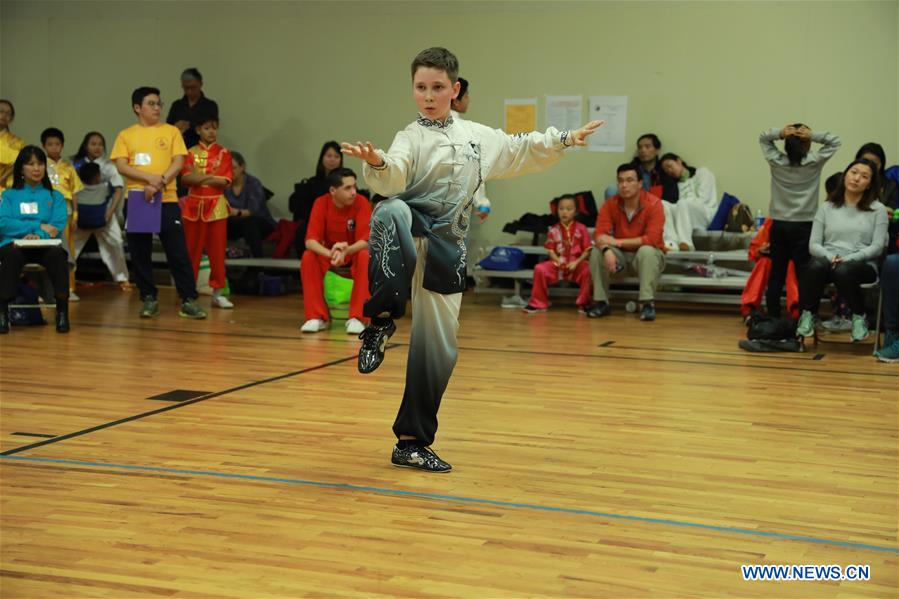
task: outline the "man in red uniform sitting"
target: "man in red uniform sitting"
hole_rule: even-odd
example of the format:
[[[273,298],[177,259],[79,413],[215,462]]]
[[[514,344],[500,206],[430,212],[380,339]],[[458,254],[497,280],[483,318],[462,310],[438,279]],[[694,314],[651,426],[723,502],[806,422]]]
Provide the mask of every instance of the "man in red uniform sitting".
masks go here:
[[[305,240],[306,248],[301,261],[301,275],[304,299],[305,322],[300,329],[304,333],[316,333],[328,327],[329,313],[324,297],[323,281],[328,269],[349,265],[353,284],[348,320],[346,324],[347,334],[359,335],[365,328],[366,319],[363,314],[363,305],[369,297],[368,272],[369,257],[368,244],[371,206],[365,197],[357,193],[355,172],[347,168],[337,168],[328,175],[329,192],[316,199],[310,216]]]

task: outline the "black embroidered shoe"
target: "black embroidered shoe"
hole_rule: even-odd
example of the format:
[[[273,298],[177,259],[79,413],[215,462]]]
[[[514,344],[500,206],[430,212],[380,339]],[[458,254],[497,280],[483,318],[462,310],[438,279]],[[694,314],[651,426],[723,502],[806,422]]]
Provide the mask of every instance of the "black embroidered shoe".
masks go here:
[[[387,343],[389,339],[396,331],[396,327],[392,319],[375,325],[374,321],[358,336],[362,341],[362,346],[359,351],[358,358],[358,369],[360,373],[370,373],[377,369],[383,361]]]
[[[402,467],[415,468],[429,472],[440,473],[448,472],[452,470],[452,466],[438,457],[432,450],[427,447],[416,445],[409,445],[405,448],[401,449],[397,446],[393,446],[391,461],[394,466]]]

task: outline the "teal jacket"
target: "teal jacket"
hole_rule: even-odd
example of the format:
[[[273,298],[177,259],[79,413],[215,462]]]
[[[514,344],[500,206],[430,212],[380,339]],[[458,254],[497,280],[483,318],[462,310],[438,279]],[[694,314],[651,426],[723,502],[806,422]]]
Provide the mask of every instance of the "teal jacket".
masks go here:
[[[5,189],[0,200],[0,248],[7,245],[30,234],[34,234],[43,239],[51,239],[50,235],[41,228],[41,224],[50,224],[59,231],[57,237],[61,237],[67,221],[66,201],[58,191],[48,190],[41,185],[33,186],[26,185],[19,189]]]

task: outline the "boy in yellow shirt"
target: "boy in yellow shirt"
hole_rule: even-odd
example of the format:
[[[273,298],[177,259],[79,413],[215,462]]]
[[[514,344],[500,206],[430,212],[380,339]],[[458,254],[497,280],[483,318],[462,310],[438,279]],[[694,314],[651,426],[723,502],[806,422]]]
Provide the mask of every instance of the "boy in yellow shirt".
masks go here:
[[[188,255],[176,190],[176,176],[181,171],[187,151],[180,132],[176,127],[160,122],[162,106],[159,89],[151,87],[139,87],[132,93],[132,108],[139,120],[136,124],[120,132],[116,138],[110,157],[126,182],[126,192],[130,203],[137,200],[150,202],[161,196],[162,201],[159,237],[165,250],[169,268],[182,301],[179,315],[186,318],[201,319],[206,317],[206,312],[195,302],[198,296],[193,270]],[[149,318],[158,315],[157,288],[153,282],[152,253],[153,233],[131,232],[130,223],[126,222],[127,239],[132,261],[132,271],[142,298],[141,318]]]
[[[74,249],[73,233],[77,228],[78,211],[76,194],[82,189],[83,185],[73,165],[61,157],[64,146],[64,134],[57,128],[51,127],[44,130],[41,134],[41,141],[43,148],[47,155],[47,173],[54,189],[62,194],[66,201],[68,218],[63,235],[65,247],[68,253],[69,275],[69,300],[78,302],[79,298],[75,292],[75,275],[76,259]]]

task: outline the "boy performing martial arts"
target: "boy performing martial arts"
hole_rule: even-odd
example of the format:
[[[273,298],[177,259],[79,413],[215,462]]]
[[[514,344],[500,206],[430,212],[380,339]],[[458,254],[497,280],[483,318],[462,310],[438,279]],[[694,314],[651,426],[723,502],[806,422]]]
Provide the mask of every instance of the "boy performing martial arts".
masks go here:
[[[388,153],[375,149],[370,142],[344,143],[341,151],[364,160],[364,179],[373,192],[388,198],[377,204],[371,216],[369,246],[369,285],[372,297],[365,303],[364,314],[372,320],[363,333],[357,368],[363,373],[371,373],[381,364],[388,339],[396,332],[394,320],[404,315],[410,287],[412,291],[412,327],[403,399],[393,429],[398,439],[392,453],[392,464],[435,472],[448,472],[452,468],[429,448],[437,431],[437,412],[458,355],[457,332],[462,293],[465,288],[467,251],[465,241],[476,190],[488,179],[507,178],[546,169],[560,159],[566,147],[586,145],[586,138],[603,123],[596,120],[575,131],[559,131],[551,126],[546,132],[512,135],[469,121],[453,120],[449,105],[459,92],[458,60],[445,48],[430,48],[418,54],[412,64],[413,96],[419,112],[418,119],[396,135]]]

